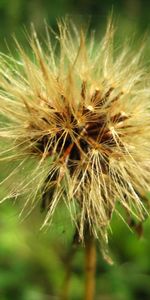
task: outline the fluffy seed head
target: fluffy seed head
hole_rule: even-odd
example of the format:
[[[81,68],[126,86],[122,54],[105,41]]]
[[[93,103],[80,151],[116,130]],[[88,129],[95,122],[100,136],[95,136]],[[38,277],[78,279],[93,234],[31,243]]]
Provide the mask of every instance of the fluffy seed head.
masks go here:
[[[45,226],[51,222],[55,209],[61,209],[60,203],[65,201],[82,241],[85,236],[86,225],[95,236],[107,239],[107,232],[113,212],[117,212],[116,203],[120,203],[129,215],[133,215],[140,220],[144,220],[145,208],[142,198],[150,183],[150,167],[149,163],[150,143],[150,90],[147,72],[140,66],[141,48],[136,55],[132,55],[129,49],[125,46],[121,47],[121,51],[115,55],[113,49],[113,29],[111,21],[108,25],[105,36],[98,44],[92,35],[89,39],[82,30],[78,30],[74,25],[69,27],[65,22],[59,25],[59,34],[56,38],[56,45],[51,43],[49,33],[46,42],[47,46],[44,51],[35,33],[30,41],[32,52],[32,60],[18,44],[20,60],[1,55],[0,62],[0,99],[1,103],[0,110],[3,120],[0,132],[2,142],[1,161],[16,162],[14,168],[3,180],[4,187],[9,192],[1,201],[8,197],[16,198],[22,195],[25,199],[24,211],[31,211],[39,200],[43,209],[47,211],[43,226]]]

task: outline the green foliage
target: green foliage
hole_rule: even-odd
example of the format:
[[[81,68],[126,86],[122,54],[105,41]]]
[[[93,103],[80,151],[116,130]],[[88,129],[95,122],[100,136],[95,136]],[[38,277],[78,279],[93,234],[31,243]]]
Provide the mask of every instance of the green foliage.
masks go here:
[[[86,19],[85,23],[87,27],[87,19],[90,18],[90,23],[93,28],[98,27],[100,28],[107,18],[108,14],[112,10],[116,20],[120,19],[119,22],[126,30],[121,32],[127,32],[126,27],[130,28],[135,29],[141,33],[148,29],[149,23],[149,16],[150,2],[146,0],[130,0],[126,1],[114,0],[101,1],[97,0],[58,0],[54,1],[44,0],[33,0],[29,1],[23,0],[15,0],[11,1],[5,0],[0,0],[0,34],[1,50],[4,49],[8,51],[6,44],[8,44],[11,48],[12,39],[11,37],[14,33],[22,43],[25,41],[25,34],[23,34],[23,27],[29,29],[31,22],[35,24],[37,31],[42,33],[44,28],[43,23],[44,18],[54,29],[56,26],[56,19],[64,17],[67,15],[71,15],[75,20],[82,19],[82,21]]]
[[[25,300],[58,299],[63,282],[65,267],[67,262],[65,257],[72,240],[73,232],[67,211],[63,206],[55,216],[51,227],[45,232],[41,232],[39,229],[42,216],[38,209],[26,220],[22,222],[18,218],[18,207],[5,202],[1,207],[0,214],[0,299],[5,300],[9,300],[13,299],[20,300]],[[134,233],[129,230],[119,217],[114,216],[112,223],[112,233],[110,233],[110,252],[114,262],[113,266],[108,265],[102,258],[99,249],[99,245],[97,245],[98,262],[96,275],[97,291],[97,299],[125,300],[150,299],[150,288],[149,284],[150,276],[150,262],[149,258],[150,246],[149,236],[150,232],[150,220],[147,220],[144,226],[144,236],[139,240]],[[84,247],[79,247],[73,261],[72,270],[72,277],[70,287],[70,299],[83,299],[84,285]]]

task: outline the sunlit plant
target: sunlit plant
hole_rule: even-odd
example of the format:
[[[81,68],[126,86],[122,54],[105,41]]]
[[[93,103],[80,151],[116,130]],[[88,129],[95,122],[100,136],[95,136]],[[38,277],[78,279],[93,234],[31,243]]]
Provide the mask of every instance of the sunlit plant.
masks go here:
[[[116,203],[120,204],[129,217],[133,216],[142,223],[147,213],[146,206],[143,199],[145,192],[149,190],[150,176],[150,90],[147,71],[141,65],[142,48],[136,53],[132,54],[129,48],[125,45],[115,54],[113,44],[114,29],[110,20],[106,32],[101,42],[96,42],[93,36],[89,38],[82,29],[78,30],[73,24],[64,22],[58,23],[59,33],[55,35],[56,45],[51,42],[49,33],[47,35],[46,48],[41,45],[34,30],[30,43],[32,54],[32,59],[28,56],[23,48],[17,43],[18,52],[20,56],[18,60],[10,56],[1,55],[0,60],[0,111],[4,119],[0,131],[0,135],[6,146],[1,151],[0,160],[9,162],[18,161],[13,170],[3,180],[3,184],[7,186],[8,194],[0,201],[2,202],[7,198],[17,198],[22,196],[24,200],[23,211],[29,214],[39,201],[46,214],[42,227],[49,225],[60,202],[64,202],[68,209],[76,229],[76,239],[86,245],[90,264],[90,253],[94,254],[89,245],[93,243],[93,239],[99,239],[103,245],[107,243],[111,219],[114,211],[122,216],[116,207]],[[26,163],[34,161],[32,168],[26,169]],[[92,299],[92,294],[89,290],[85,298]]]

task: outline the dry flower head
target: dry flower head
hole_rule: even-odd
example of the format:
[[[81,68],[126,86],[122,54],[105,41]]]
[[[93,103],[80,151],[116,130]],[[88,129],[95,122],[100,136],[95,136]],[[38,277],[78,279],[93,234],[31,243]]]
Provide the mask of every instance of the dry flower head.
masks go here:
[[[84,32],[73,25],[68,25],[65,21],[59,24],[59,35],[55,35],[57,43],[56,48],[51,41],[51,35],[47,35],[47,47],[44,51],[34,31],[30,42],[33,59],[29,57],[21,46],[17,45],[20,56],[19,60],[1,54],[0,61],[0,98],[1,104],[0,111],[5,121],[1,123],[0,136],[6,147],[1,151],[0,160],[7,163],[17,161],[14,168],[1,183],[6,185],[10,192],[0,201],[2,202],[7,198],[17,198],[21,196],[25,198],[23,210],[29,212],[34,208],[39,200],[42,204],[42,208],[47,211],[43,226],[47,226],[52,220],[53,215],[60,202],[64,201],[68,208],[72,219],[78,230],[80,239],[84,240],[86,226],[88,225],[94,237],[102,237],[107,241],[107,233],[113,212],[117,212],[116,203],[120,203],[129,215],[133,215],[139,220],[143,221],[146,210],[142,198],[145,191],[149,190],[150,176],[149,154],[150,150],[150,89],[145,69],[140,66],[141,48],[137,54],[131,55],[130,49],[124,45],[114,59],[113,43],[114,29],[110,20],[103,38],[98,44],[92,35],[89,39]],[[27,162],[32,165],[26,168]]]

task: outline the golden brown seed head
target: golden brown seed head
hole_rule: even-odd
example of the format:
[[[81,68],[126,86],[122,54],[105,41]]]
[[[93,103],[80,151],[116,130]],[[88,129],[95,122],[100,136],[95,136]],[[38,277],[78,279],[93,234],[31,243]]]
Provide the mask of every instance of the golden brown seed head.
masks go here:
[[[116,203],[120,203],[129,216],[133,215],[140,220],[144,220],[145,208],[142,199],[145,191],[149,189],[150,177],[149,155],[150,145],[150,88],[147,83],[146,72],[140,66],[140,52],[132,57],[129,50],[125,49],[114,59],[112,46],[113,38],[113,29],[110,22],[103,40],[96,46],[92,39],[88,40],[83,32],[78,31],[74,24],[71,29],[65,24],[59,25],[60,34],[57,38],[61,52],[56,54],[48,38],[47,52],[42,49],[35,33],[31,43],[34,58],[33,62],[19,45],[20,61],[7,57],[1,56],[0,78],[1,92],[0,90],[1,112],[7,119],[0,132],[1,137],[5,138],[10,147],[1,152],[1,161],[9,159],[19,161],[17,166],[4,180],[4,184],[11,186],[8,197],[16,197],[24,194],[26,199],[24,210],[28,208],[33,209],[38,199],[42,202],[42,206],[47,212],[43,226],[51,222],[54,211],[63,200],[67,206],[79,232],[80,240],[84,239],[84,232],[87,224],[96,238],[100,235],[106,239],[108,229],[113,212],[117,212]],[[32,164],[29,169],[26,164]]]

